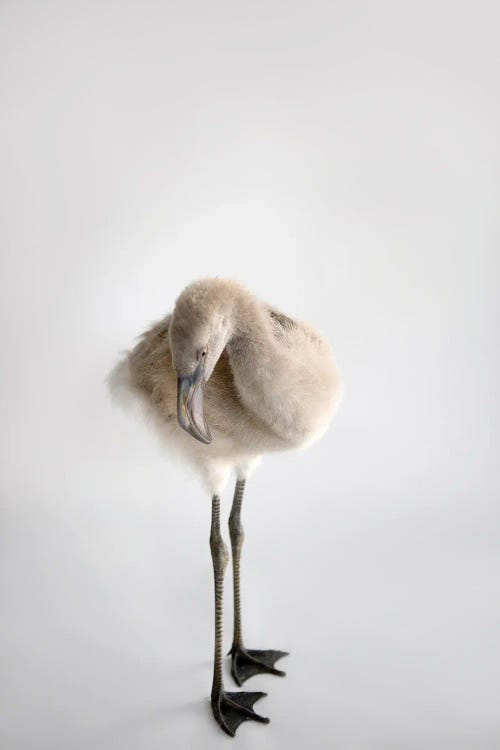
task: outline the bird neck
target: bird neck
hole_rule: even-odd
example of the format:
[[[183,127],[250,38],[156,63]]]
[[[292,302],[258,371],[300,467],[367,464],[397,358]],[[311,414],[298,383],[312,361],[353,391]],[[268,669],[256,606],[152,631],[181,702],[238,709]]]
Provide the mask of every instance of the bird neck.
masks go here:
[[[271,319],[266,308],[259,302],[251,297],[241,296],[235,302],[233,309],[232,332],[226,348],[229,358],[235,386],[242,404],[257,418],[266,424],[273,433],[288,440],[294,428],[293,422],[294,418],[290,410],[286,408],[285,402],[289,401],[290,388],[286,378],[293,368],[290,351],[278,343],[273,333]]]
[[[257,300],[248,295],[241,294],[236,297],[233,304],[232,323],[230,327],[230,336],[227,344],[227,348],[233,371],[245,371],[245,376],[250,374],[245,370],[250,366],[259,370],[261,375],[272,360],[280,356],[272,331],[270,319],[263,305]]]
[[[310,332],[300,324],[296,324],[286,337],[276,337],[271,316],[267,308],[252,296],[243,294],[234,299],[231,332],[226,348],[229,358],[235,386],[242,405],[268,428],[269,432],[289,447],[306,444],[323,432],[331,418],[341,393],[339,377],[329,347],[323,344],[319,336]]]

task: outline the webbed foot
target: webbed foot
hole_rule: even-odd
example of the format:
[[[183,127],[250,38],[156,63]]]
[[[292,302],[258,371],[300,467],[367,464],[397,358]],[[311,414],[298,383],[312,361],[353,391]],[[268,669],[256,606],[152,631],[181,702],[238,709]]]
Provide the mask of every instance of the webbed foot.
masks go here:
[[[254,703],[261,698],[267,695],[265,692],[227,692],[222,689],[217,693],[212,695],[211,701],[213,713],[216,720],[223,730],[230,736],[235,736],[236,731],[242,722],[249,720],[253,720],[262,723],[269,723],[269,719],[254,712],[253,707]]]
[[[255,650],[233,645],[230,653],[232,658],[231,673],[236,683],[240,686],[248,679],[256,674],[265,673],[281,676],[285,676],[285,672],[276,668],[275,663],[281,658],[288,655],[288,652],[276,650]]]

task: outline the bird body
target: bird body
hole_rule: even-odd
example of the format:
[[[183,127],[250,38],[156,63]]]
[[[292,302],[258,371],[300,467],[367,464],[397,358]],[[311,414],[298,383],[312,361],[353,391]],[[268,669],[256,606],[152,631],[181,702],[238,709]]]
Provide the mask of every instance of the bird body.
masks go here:
[[[232,737],[241,723],[247,720],[268,723],[253,708],[254,703],[266,694],[259,692],[226,692],[223,678],[223,583],[229,554],[220,529],[220,495],[231,471],[236,470],[237,478],[229,523],[233,564],[234,623],[231,653],[231,674],[238,685],[260,673],[284,675],[274,664],[288,653],[283,651],[246,649],[243,641],[240,590],[240,558],[244,535],[241,520],[241,510],[246,478],[264,453],[297,448],[312,442],[325,431],[341,398],[342,384],[329,346],[323,337],[306,324],[294,320],[258,300],[237,282],[221,279],[205,279],[189,285],[177,299],[173,312],[144,333],[135,347],[125,355],[112,374],[111,384],[114,391],[132,397],[132,402],[140,404],[152,418],[162,437],[200,472],[212,497],[210,541],[214,575],[215,611],[215,647],[211,701],[214,717],[224,731]]]
[[[342,383],[327,341],[307,324],[292,319],[260,301],[237,282],[217,278],[198,281],[186,288],[177,301],[174,311],[148,329],[117,366],[111,378],[113,389],[140,404],[153,421],[169,448],[182,456],[201,474],[210,493],[220,493],[232,471],[244,479],[265,453],[301,447],[315,441],[323,434],[332,418],[342,394]],[[190,365],[185,356],[186,342],[194,340],[200,348],[208,344],[203,402],[203,411],[213,439],[208,445],[195,440],[180,427],[177,419],[178,379],[179,370]]]

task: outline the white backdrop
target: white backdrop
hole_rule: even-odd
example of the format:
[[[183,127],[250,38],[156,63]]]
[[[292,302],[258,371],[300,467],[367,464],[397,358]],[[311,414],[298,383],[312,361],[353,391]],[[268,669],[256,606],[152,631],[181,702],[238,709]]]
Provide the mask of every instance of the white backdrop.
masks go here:
[[[205,275],[234,276],[281,310],[309,321],[330,337],[346,383],[346,398],[324,441],[302,453],[268,457],[249,484],[244,510],[243,604],[248,647],[290,649],[286,679],[258,676],[244,687],[269,691],[258,708],[272,719],[268,727],[246,723],[237,734],[238,748],[373,750],[487,750],[499,747],[498,446],[498,221],[500,148],[498,5],[492,2],[210,2],[4,2],[0,5],[2,409],[0,745],[6,750],[144,750],[221,747],[230,742],[212,721],[208,705],[212,651],[212,574],[208,542],[210,503],[196,483],[166,457],[146,427],[112,408],[103,380],[117,357],[149,323],[165,314],[186,282]],[[226,646],[230,646],[231,596],[227,596]]]

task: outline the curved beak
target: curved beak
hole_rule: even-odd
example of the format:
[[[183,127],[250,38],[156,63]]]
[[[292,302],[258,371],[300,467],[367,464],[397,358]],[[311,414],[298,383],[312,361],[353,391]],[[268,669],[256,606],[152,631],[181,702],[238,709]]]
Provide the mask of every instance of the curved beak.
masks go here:
[[[207,444],[211,443],[212,439],[203,411],[203,398],[205,381],[204,378],[204,363],[202,359],[194,372],[191,376],[178,376],[177,409],[178,424],[192,436],[201,442]]]

